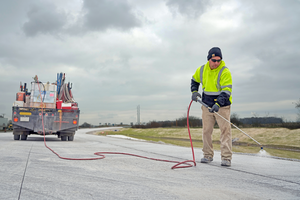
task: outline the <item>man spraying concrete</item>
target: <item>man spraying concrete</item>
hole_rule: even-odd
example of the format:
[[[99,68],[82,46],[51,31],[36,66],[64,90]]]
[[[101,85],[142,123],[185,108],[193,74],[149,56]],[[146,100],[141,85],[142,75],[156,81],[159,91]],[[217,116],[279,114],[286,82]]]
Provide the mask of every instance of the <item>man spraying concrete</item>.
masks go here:
[[[230,122],[230,111],[232,100],[232,80],[230,71],[225,65],[225,63],[222,59],[221,49],[217,47],[214,47],[209,50],[207,58],[208,62],[202,66],[198,67],[195,73],[192,77],[191,84],[192,100],[196,102],[198,97],[202,98],[202,102],[206,104],[209,108],[202,106],[203,135],[203,149],[202,149],[204,156],[201,160],[201,163],[208,163],[213,161],[214,152],[212,142],[212,131],[216,120],[221,131],[220,139],[221,145],[220,144],[221,152],[222,166],[231,166],[232,154],[232,146],[231,125],[214,112],[217,112]],[[197,92],[201,83],[202,85],[202,96]]]

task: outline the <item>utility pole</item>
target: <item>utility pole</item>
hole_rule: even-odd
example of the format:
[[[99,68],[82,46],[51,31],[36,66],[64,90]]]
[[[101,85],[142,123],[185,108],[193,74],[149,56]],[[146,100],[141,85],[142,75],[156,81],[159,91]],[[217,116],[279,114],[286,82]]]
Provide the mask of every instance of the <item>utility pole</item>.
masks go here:
[[[137,125],[140,125],[140,105],[138,105],[137,108]]]

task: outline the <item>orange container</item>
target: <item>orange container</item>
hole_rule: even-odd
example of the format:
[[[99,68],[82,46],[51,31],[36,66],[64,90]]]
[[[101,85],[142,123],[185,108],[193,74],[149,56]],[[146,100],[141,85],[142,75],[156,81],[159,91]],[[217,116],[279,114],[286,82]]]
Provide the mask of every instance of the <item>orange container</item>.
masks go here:
[[[17,101],[21,101],[25,102],[25,92],[18,92],[17,95],[16,101],[17,99]]]

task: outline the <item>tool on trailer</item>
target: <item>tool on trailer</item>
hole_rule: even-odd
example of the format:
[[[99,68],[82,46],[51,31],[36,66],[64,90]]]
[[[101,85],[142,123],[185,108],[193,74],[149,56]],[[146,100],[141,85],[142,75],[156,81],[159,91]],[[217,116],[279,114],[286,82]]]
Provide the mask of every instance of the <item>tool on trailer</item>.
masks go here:
[[[216,114],[223,119],[229,123],[243,133],[259,145],[260,145],[261,149],[263,149],[263,148],[262,144],[261,144],[249,135],[235,125],[228,120],[222,116],[217,112],[214,111],[215,115]],[[211,109],[210,107],[200,100],[199,96],[197,102],[201,103],[203,106],[209,109]]]

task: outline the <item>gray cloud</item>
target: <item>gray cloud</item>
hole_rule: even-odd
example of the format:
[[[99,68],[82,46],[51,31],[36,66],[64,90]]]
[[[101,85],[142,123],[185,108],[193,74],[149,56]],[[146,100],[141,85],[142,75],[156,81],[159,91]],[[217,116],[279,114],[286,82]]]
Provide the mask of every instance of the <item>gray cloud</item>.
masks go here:
[[[39,34],[71,34],[69,35],[85,34],[91,31],[104,31],[108,29],[113,29],[128,30],[135,27],[139,27],[141,23],[137,17],[141,18],[140,13],[134,11],[130,4],[126,1],[120,0],[108,1],[110,0],[84,0],[81,6],[82,8],[79,12],[77,9],[75,15],[73,10],[70,10],[66,7],[58,7],[51,2],[35,2],[31,4],[29,11],[27,11],[27,20],[23,25],[22,29],[26,35],[31,37]]]
[[[252,92],[258,97],[251,100],[254,102],[262,102],[260,101],[270,102],[276,100],[283,100],[294,96],[287,88],[296,91],[299,83],[298,73],[300,73],[300,69],[295,59],[295,55],[300,55],[300,50],[298,47],[300,43],[300,38],[297,32],[300,31],[299,20],[299,14],[296,14],[300,8],[300,1],[290,1],[288,7],[285,1],[269,1],[265,2],[257,1],[245,1],[239,8],[244,14],[242,18],[243,22],[240,26],[238,32],[233,33],[237,40],[229,44],[235,49],[233,55],[241,59],[246,58],[245,63],[250,63],[244,67],[249,68],[248,80],[239,80],[247,85],[245,90],[240,92],[245,94],[253,88],[262,88]],[[269,3],[273,6],[264,6]]]
[[[23,28],[24,31],[27,36],[34,36],[38,34],[39,33],[54,33],[61,30],[66,23],[67,19],[65,13],[59,11],[53,4],[48,3],[44,3],[42,4],[34,4],[27,13],[28,21],[24,23]]]
[[[210,1],[208,0],[188,0],[190,1],[182,0],[168,0],[166,3],[170,10],[175,16],[177,14],[175,13],[180,13],[182,15],[187,16],[191,18],[196,18],[202,15],[205,11],[208,5],[210,5]]]
[[[116,0],[112,1],[108,0],[85,0],[83,5],[83,9],[86,10],[86,14],[83,17],[84,26],[91,30],[105,30],[109,28],[117,28],[125,30],[135,27],[140,25],[139,22],[133,13],[131,8],[127,1],[121,0]]]
[[[198,1],[142,1],[138,0],[122,1],[87,1],[61,0],[57,1],[47,0],[14,1],[0,2],[0,73],[0,91],[4,98],[0,102],[0,111],[8,116],[11,112],[11,106],[19,86],[20,81],[30,83],[33,76],[37,74],[41,81],[55,81],[56,73],[63,71],[67,74],[67,80],[73,83],[74,97],[79,103],[82,114],[80,122],[101,123],[136,122],[136,106],[141,105],[141,121],[175,119],[184,115],[190,99],[190,80],[197,67],[205,63],[208,50],[214,46],[219,46],[222,50],[225,63],[232,73],[233,79],[233,99],[232,112],[238,113],[242,117],[249,117],[253,111],[261,116],[268,112],[288,116],[291,120],[297,112],[292,103],[299,99],[299,69],[296,55],[300,55],[299,48],[300,39],[298,22],[300,18],[298,1],[292,1],[288,4],[283,1],[243,1],[227,0],[212,1],[207,5],[200,5]],[[199,106],[194,105],[190,115],[200,116]],[[141,15],[152,23],[141,20]],[[42,19],[47,19],[50,23],[44,23]],[[133,12],[141,12],[139,16]]]

